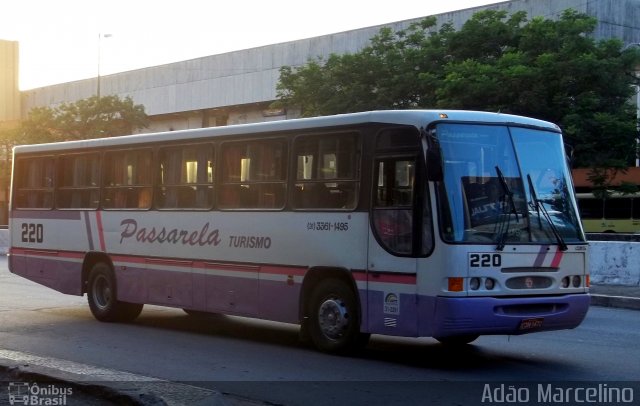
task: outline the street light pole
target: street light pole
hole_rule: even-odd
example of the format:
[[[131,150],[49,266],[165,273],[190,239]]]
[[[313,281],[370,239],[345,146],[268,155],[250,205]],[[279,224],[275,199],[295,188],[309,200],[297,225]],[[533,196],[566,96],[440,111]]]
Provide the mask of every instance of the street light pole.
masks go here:
[[[113,35],[109,34],[105,34],[99,33],[98,40],[98,54],[97,77],[97,96],[98,100],[100,100],[101,94],[101,64],[102,42],[102,38],[109,38]]]

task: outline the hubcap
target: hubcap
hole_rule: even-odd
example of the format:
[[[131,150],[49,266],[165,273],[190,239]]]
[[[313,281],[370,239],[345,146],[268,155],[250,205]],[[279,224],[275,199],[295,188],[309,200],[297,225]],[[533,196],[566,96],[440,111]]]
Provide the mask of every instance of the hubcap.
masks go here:
[[[328,299],[321,304],[318,313],[318,317],[321,330],[326,336],[332,339],[337,339],[341,337],[349,324],[349,317],[348,310],[342,301],[338,299]]]
[[[104,309],[108,307],[112,299],[112,292],[111,287],[107,279],[103,276],[98,276],[94,283],[94,291],[96,302],[96,304],[99,308]]]

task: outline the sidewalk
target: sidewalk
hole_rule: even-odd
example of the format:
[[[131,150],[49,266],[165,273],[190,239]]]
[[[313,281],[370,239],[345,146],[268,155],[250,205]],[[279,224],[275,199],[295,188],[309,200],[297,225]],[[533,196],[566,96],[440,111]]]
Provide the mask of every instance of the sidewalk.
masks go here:
[[[591,284],[590,288],[591,300],[591,305],[600,306],[622,308],[637,310],[640,310],[640,286],[633,286],[602,284]]]

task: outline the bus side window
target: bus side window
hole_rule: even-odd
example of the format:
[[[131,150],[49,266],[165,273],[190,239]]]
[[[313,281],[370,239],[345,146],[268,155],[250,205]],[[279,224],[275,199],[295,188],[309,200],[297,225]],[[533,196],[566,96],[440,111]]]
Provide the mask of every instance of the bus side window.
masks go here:
[[[220,194],[218,200],[218,206],[223,209],[282,209],[285,205],[287,164],[288,160],[286,142],[280,138],[270,140],[257,140],[223,143],[222,148],[222,170]]]
[[[103,167],[104,191],[102,198],[102,206],[106,209],[147,209],[151,207],[152,153],[151,149],[142,149],[138,150],[110,151],[105,154]]]
[[[15,187],[14,206],[19,209],[49,209],[53,208],[54,166],[54,161],[53,157],[40,157],[36,158],[21,158],[17,160],[15,166],[16,168],[14,177]]]
[[[214,163],[213,158],[214,154],[212,146],[208,144],[198,144],[161,148],[159,154],[159,175],[156,187],[157,207],[161,209],[207,209],[211,208],[213,201]]]
[[[297,137],[294,143],[294,162],[296,166],[296,176],[292,204],[297,209],[334,209],[353,210],[357,205],[357,196],[359,188],[359,138],[356,132],[348,133],[320,134]]]
[[[602,199],[590,198],[581,198],[577,200],[581,216],[585,219],[602,219],[604,216],[604,205]]]
[[[57,184],[56,207],[63,209],[95,209],[99,206],[100,184],[100,156],[97,152],[88,154],[82,154],[64,155],[60,156],[59,160]]]
[[[632,210],[631,203],[632,201],[631,197],[615,197],[613,198],[609,198],[604,200],[604,218],[609,219],[630,219],[632,215]]]

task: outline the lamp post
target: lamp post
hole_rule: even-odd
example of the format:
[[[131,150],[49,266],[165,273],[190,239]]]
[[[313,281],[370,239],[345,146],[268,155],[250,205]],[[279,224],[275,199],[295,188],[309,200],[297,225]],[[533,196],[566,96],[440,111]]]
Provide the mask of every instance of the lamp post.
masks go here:
[[[101,94],[101,64],[102,42],[102,38],[109,38],[113,35],[109,34],[105,34],[99,33],[98,40],[98,54],[97,77],[97,96],[98,100],[100,100]]]

